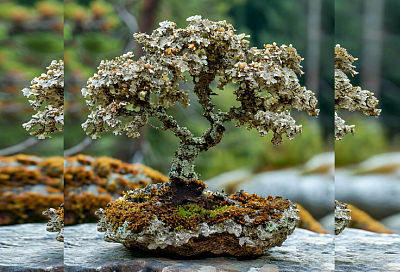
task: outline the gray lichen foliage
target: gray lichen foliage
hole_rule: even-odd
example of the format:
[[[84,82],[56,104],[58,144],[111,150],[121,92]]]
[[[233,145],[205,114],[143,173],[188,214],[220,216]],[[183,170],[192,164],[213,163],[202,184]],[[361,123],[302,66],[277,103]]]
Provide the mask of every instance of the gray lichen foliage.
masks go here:
[[[24,95],[28,98],[34,97],[34,99],[29,101],[31,105],[37,112],[29,122],[23,124],[23,127],[28,131],[32,130],[34,127],[38,126],[38,130],[29,133],[41,139],[45,139],[46,137],[50,137],[50,134],[56,131],[63,131],[64,123],[64,63],[61,59],[59,62],[53,60],[47,69],[48,70],[46,74],[44,73],[39,77],[34,78],[31,82],[30,88],[24,88],[22,91]],[[43,105],[46,105],[44,109],[40,110]]]
[[[134,55],[130,52],[112,60],[101,61],[96,74],[88,80],[86,88],[82,89],[83,97],[89,97],[87,104],[92,111],[82,126],[84,130],[88,130],[88,135],[95,139],[103,132],[111,130],[116,135],[124,133],[133,138],[140,137],[139,129],[147,124],[150,117],[155,117],[163,123],[162,127],[149,126],[157,129],[173,131],[181,140],[181,144],[175,155],[170,175],[187,179],[197,178],[194,168],[194,159],[202,152],[219,143],[225,130],[223,123],[234,120],[238,127],[246,125],[249,130],[255,127],[263,137],[270,129],[275,134],[271,142],[276,145],[282,142],[283,133],[291,140],[297,133],[301,133],[301,128],[290,115],[290,110],[295,109],[299,111],[305,110],[311,115],[317,116],[319,111],[316,107],[317,101],[313,92],[301,86],[295,73],[303,74],[300,63],[302,59],[292,45],[277,46],[276,43],[264,45],[264,49],[250,48],[245,34],[234,35],[235,28],[224,21],[214,22],[197,15],[187,19],[190,23],[185,29],[175,29],[176,23],[168,21],[161,22],[160,27],[151,34],[139,33],[133,35],[147,53],[137,61],[133,60]],[[193,80],[194,91],[204,111],[203,116],[210,122],[210,128],[199,137],[195,137],[188,128],[179,126],[173,116],[168,115],[166,110],[177,103],[186,109],[190,105],[188,90],[180,89],[179,81],[186,81],[185,73],[189,73]],[[219,81],[218,87],[221,91],[229,83],[238,84],[234,93],[241,105],[237,107],[232,107],[226,112],[216,109],[210,98],[215,94],[210,88],[210,83],[215,80]]]
[[[335,200],[335,235],[337,235],[341,233],[345,228],[351,220],[351,218],[349,214],[348,213],[352,211],[349,209],[347,209],[347,205],[344,203]]]
[[[55,238],[57,241],[64,242],[64,218],[58,214],[56,213],[56,209],[52,208],[50,208],[42,213],[45,215],[49,217],[50,219],[48,223],[47,224],[46,231],[51,232],[58,232],[57,236]]]
[[[335,50],[335,140],[341,140],[347,133],[355,133],[354,125],[347,126],[344,120],[337,115],[337,110],[342,109],[352,112],[359,109],[363,114],[378,117],[381,111],[380,109],[375,109],[375,106],[380,102],[374,95],[374,94],[366,90],[363,90],[359,87],[354,87],[345,73],[347,71],[353,76],[359,73],[354,70],[356,67],[352,63],[357,59],[348,53],[346,49],[339,46],[341,45],[336,45]]]

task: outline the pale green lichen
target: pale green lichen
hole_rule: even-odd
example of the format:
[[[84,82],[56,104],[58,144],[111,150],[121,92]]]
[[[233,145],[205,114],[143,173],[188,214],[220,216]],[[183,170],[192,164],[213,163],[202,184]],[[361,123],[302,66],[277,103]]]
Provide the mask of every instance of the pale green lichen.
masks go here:
[[[38,130],[29,133],[41,139],[45,139],[46,137],[50,137],[50,134],[56,131],[63,131],[64,123],[64,63],[61,59],[59,62],[53,60],[47,69],[47,73],[33,79],[30,88],[26,88],[22,90],[23,94],[28,98],[34,97],[34,100],[29,100],[31,106],[37,111],[29,122],[23,124],[23,127],[28,131],[38,126]],[[46,103],[45,109],[41,110],[39,109]]]

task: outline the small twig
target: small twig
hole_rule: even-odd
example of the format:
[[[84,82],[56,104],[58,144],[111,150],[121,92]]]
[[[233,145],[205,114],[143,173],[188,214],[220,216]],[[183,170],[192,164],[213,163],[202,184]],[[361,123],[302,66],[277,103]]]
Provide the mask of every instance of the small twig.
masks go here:
[[[147,124],[154,129],[159,130],[165,131],[168,129],[164,126],[165,127],[158,127],[151,124]]]
[[[15,154],[21,152],[26,149],[36,144],[39,140],[38,138],[34,137],[29,137],[28,139],[13,146],[7,148],[1,149],[0,150],[0,156],[6,156]]]
[[[116,12],[119,17],[126,25],[131,33],[136,33],[140,32],[139,25],[135,16],[134,16],[127,10],[126,5],[128,3],[123,3],[119,4],[113,5]],[[134,41],[132,36],[130,36],[129,40],[126,44],[124,48],[124,52],[129,51],[129,49],[133,47]],[[131,1],[129,2],[133,2],[135,1]]]
[[[86,137],[83,141],[76,145],[64,151],[64,156],[71,156],[78,153],[84,149],[85,148],[92,143],[92,139],[90,137]]]

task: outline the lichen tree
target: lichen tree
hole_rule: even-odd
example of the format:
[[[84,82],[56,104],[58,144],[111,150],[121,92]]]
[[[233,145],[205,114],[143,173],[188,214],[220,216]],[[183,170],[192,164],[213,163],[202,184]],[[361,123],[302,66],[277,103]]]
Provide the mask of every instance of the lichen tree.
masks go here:
[[[370,91],[362,90],[359,86],[355,87],[351,84],[347,76],[344,72],[347,71],[353,76],[359,73],[354,70],[355,66],[351,64],[357,59],[348,53],[346,49],[339,46],[341,45],[336,45],[335,50],[335,140],[341,140],[347,133],[355,133],[355,125],[346,125],[344,120],[337,115],[337,110],[344,109],[352,112],[356,110],[362,111],[364,115],[368,115],[378,117],[381,111],[380,109],[375,109],[375,106],[380,102]]]
[[[87,85],[82,91],[84,97],[90,96],[86,103],[92,111],[87,120],[82,126],[94,140],[102,132],[111,130],[117,135],[125,132],[130,137],[135,138],[139,137],[139,129],[147,124],[155,129],[170,130],[181,140],[172,162],[170,179],[179,178],[189,181],[198,179],[194,169],[194,161],[199,154],[218,144],[221,140],[225,132],[224,122],[237,121],[237,128],[247,124],[247,129],[256,128],[263,137],[271,129],[274,134],[272,142],[275,146],[283,141],[281,136],[285,133],[290,140],[301,131],[301,125],[297,126],[290,114],[290,109],[306,110],[309,115],[317,116],[319,111],[315,108],[317,103],[314,93],[301,86],[295,73],[303,74],[300,63],[302,59],[292,45],[279,47],[275,43],[264,45],[264,49],[250,48],[245,34],[235,35],[233,26],[223,21],[213,22],[198,16],[192,16],[186,20],[191,22],[185,29],[175,29],[176,23],[165,21],[150,35],[142,33],[134,34],[134,38],[142,45],[147,54],[136,61],[132,60],[134,54],[128,53],[109,61],[101,61],[96,74],[88,80]],[[179,126],[176,120],[166,112],[168,108],[178,103],[186,109],[190,104],[188,92],[179,88],[179,81],[187,81],[184,74],[188,72],[193,80],[195,94],[204,111],[203,115],[211,125],[201,136],[195,136],[188,128]],[[234,93],[241,104],[237,107],[232,107],[226,112],[216,109],[211,98],[215,94],[209,84],[215,80],[219,81],[218,89],[223,90],[228,83],[238,84]],[[149,117],[155,117],[164,124],[159,128],[148,123]]]
[[[31,105],[37,112],[29,122],[23,124],[23,127],[28,131],[34,129],[37,125],[39,130],[29,133],[41,139],[45,139],[46,137],[50,137],[50,134],[56,131],[63,131],[64,123],[64,63],[61,59],[59,62],[53,60],[47,68],[47,74],[42,73],[40,77],[35,77],[31,82],[30,88],[24,88],[22,91],[27,98],[34,96],[35,100],[29,100]],[[43,105],[46,105],[44,109],[40,110]]]

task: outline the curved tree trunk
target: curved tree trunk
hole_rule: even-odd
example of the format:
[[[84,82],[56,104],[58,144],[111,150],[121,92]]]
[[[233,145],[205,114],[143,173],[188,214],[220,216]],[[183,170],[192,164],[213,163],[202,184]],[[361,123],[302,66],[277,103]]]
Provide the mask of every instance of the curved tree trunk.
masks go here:
[[[202,151],[200,147],[194,144],[189,144],[182,141],[180,145],[174,155],[171,165],[170,178],[172,179],[176,178],[180,178],[187,181],[198,179],[198,175],[194,170],[194,166],[195,166],[194,162],[197,157]]]

